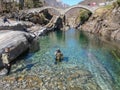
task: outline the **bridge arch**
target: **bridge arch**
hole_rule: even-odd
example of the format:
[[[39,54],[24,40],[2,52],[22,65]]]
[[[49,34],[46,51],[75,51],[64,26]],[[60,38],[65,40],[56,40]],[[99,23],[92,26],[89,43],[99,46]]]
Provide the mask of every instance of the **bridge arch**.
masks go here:
[[[76,8],[80,8],[85,9],[91,12],[91,13],[95,13],[94,12],[96,8],[94,7],[83,5],[75,5],[70,7],[66,9],[65,8],[64,14],[65,14],[71,10],[72,9]]]
[[[49,6],[45,6],[45,7],[36,8],[23,11],[28,14],[31,13],[38,13],[44,10],[48,9],[52,9],[59,13],[60,14],[61,13],[61,9],[60,9],[53,7]]]
[[[64,9],[62,9],[57,8],[50,6],[46,6],[38,8],[28,9],[30,10],[24,10],[23,12],[28,14],[31,13],[38,13],[44,10],[48,9],[52,9],[59,13],[60,15],[64,15],[65,14],[72,9],[77,8],[82,8],[88,10],[93,13],[94,13],[94,11],[99,7],[93,7],[85,5],[75,5],[68,8]]]

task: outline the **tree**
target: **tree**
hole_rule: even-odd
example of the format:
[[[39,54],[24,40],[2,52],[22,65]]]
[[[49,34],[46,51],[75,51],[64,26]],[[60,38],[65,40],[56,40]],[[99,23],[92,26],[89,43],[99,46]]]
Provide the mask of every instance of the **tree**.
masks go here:
[[[19,0],[19,9],[23,9],[24,5],[24,0]]]
[[[42,2],[39,0],[33,0],[33,6],[34,8],[41,7],[42,6]]]
[[[80,20],[81,24],[82,24],[89,19],[90,15],[91,17],[91,12],[83,9],[81,10],[80,11],[80,18],[79,16]]]
[[[8,12],[10,11],[11,7],[11,0],[1,0],[2,7],[3,11]]]
[[[3,0],[1,0],[0,3],[0,12],[2,12],[3,8]]]
[[[119,7],[120,5],[120,0],[117,0],[117,3]]]

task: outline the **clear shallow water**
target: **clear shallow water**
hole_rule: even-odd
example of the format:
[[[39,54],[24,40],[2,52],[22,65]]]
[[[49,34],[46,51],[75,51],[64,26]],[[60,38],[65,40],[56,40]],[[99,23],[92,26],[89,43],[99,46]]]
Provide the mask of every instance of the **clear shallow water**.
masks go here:
[[[33,54],[29,54],[22,60],[16,63],[18,64],[12,67],[17,69],[11,71],[15,72],[17,74],[23,73],[29,75],[38,75],[41,79],[42,77],[44,82],[46,81],[49,76],[52,79],[49,81],[53,82],[52,80],[60,79],[63,83],[63,86],[73,85],[78,87],[79,86],[84,90],[120,90],[120,63],[113,54],[114,48],[110,45],[101,41],[100,39],[95,36],[91,34],[84,33],[76,30],[71,29],[65,32],[63,31],[56,32],[52,32],[46,36],[41,37],[40,40],[40,50],[37,52]],[[54,65],[55,60],[54,57],[55,59],[54,53],[57,48],[60,48],[64,55],[64,59],[61,63],[55,64]],[[77,75],[79,71],[79,76],[72,75],[77,73]],[[69,77],[75,78],[74,79],[70,79],[69,81]]]

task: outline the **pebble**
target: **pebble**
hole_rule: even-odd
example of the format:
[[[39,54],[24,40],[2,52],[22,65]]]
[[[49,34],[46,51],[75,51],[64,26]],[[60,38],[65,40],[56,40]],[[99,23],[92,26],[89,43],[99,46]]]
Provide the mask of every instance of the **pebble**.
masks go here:
[[[55,90],[83,90],[77,86],[87,85],[84,87],[89,88],[93,88],[91,89],[95,90],[99,89],[95,87],[98,85],[96,84],[95,83],[92,79],[93,78],[90,72],[89,71],[81,70],[77,67],[73,68],[74,69],[68,68],[63,68],[55,67],[50,68],[49,66],[45,66],[45,67],[40,69],[40,72],[35,72],[38,74],[34,74],[32,70],[28,73],[23,73],[10,75],[9,77],[4,77],[6,78],[1,79],[0,85],[0,89],[2,86],[2,88],[6,88],[8,87],[12,89],[13,90],[16,88],[21,88],[21,90],[27,89],[30,90],[50,90],[48,89]],[[90,89],[85,89],[88,90]]]

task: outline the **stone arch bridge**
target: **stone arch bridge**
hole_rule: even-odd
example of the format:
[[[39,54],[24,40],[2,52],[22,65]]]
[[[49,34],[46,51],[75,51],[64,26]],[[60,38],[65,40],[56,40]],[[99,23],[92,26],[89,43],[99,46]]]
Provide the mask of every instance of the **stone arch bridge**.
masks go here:
[[[94,13],[94,12],[98,7],[93,6],[95,7],[93,7],[85,5],[82,5],[78,4],[80,5],[76,5],[66,8],[67,9],[62,9],[50,6],[45,6],[40,8],[36,8],[25,10],[23,10],[19,13],[25,13],[27,15],[33,13],[39,13],[43,11],[43,10],[50,9],[54,10],[59,13],[58,17],[56,18],[61,17],[62,18],[63,24],[64,26],[65,24],[66,19],[65,15],[66,13],[75,8],[82,8],[88,10],[92,13]],[[48,23],[51,23],[47,25],[50,25],[52,22],[52,24],[56,23],[54,22],[58,20],[54,19],[56,20],[50,19],[52,20]]]
[[[80,8],[85,9],[91,12],[92,13],[94,13],[96,9],[100,8],[97,6],[92,6],[82,5],[78,4],[80,5],[75,5],[65,9],[63,12],[63,14],[65,14],[71,10],[75,8]],[[62,12],[61,11],[61,13],[62,13]]]
[[[38,13],[42,11],[47,9],[51,9],[56,11],[59,12],[60,15],[64,15],[69,11],[72,9],[77,8],[82,8],[88,10],[93,13],[94,13],[94,12],[98,7],[97,6],[93,6],[92,8],[92,6],[82,5],[78,4],[80,5],[76,5],[66,8],[67,9],[62,9],[50,6],[46,6],[39,8],[35,8],[21,11],[28,14],[31,13]]]

